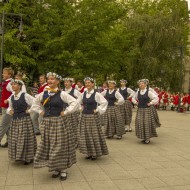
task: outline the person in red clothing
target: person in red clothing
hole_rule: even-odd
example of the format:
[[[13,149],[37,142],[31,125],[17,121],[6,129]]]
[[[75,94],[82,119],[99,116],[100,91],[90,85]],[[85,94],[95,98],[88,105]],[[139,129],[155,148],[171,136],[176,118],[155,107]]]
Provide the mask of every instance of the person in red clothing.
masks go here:
[[[85,87],[84,86],[83,81],[79,80],[77,82],[77,90],[82,93],[85,91]]]
[[[44,88],[48,85],[46,81],[46,76],[44,75],[40,75],[39,80],[40,86],[38,90],[38,94],[39,94],[44,91]]]
[[[177,93],[174,97],[174,106],[177,110],[178,109],[179,97],[179,93]]]
[[[42,118],[39,114],[35,112],[32,112],[30,113],[34,128],[35,133],[36,135],[40,135],[40,132],[39,125],[41,122]],[[48,86],[47,82],[46,81],[46,77],[45,75],[41,75],[40,74],[39,79],[40,86],[38,90],[38,94],[36,96],[42,92],[43,92],[46,86]]]
[[[187,111],[189,111],[190,105],[190,92],[187,97],[187,101],[188,105]]]
[[[14,74],[14,70],[13,72],[12,68],[5,68],[4,67],[2,77],[3,75],[3,81],[0,85],[1,89],[1,95],[0,106],[2,110],[2,119],[0,127],[0,144],[3,137],[7,132],[8,135],[8,132],[12,117],[10,115],[10,119],[8,114],[6,114],[8,106],[7,100],[11,95],[13,91],[10,83],[12,78]],[[7,140],[6,142],[3,146],[2,144],[1,147],[7,147],[8,145]]]

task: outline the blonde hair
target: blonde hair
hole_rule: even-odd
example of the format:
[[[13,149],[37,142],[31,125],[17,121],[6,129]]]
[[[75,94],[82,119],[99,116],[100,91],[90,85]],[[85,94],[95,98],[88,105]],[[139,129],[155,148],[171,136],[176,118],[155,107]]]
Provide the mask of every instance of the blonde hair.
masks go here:
[[[10,74],[12,78],[14,74],[14,70],[10,67],[5,67],[7,68],[3,68],[3,71],[7,71],[9,75]]]

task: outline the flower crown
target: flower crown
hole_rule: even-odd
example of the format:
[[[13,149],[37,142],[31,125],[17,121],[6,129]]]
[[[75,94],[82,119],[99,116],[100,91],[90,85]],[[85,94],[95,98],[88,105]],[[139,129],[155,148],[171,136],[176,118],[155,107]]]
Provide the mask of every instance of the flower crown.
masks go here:
[[[128,83],[127,82],[127,80],[123,79],[121,79],[120,82]]]
[[[109,80],[106,82],[111,83],[112,83],[116,85],[116,81],[112,80]]]
[[[93,78],[89,77],[85,77],[84,80],[84,82],[88,80],[92,82],[96,82],[95,81]]]
[[[74,80],[74,78],[63,78],[63,81],[69,81],[73,82]]]
[[[141,79],[137,81],[138,86],[140,82],[143,82],[148,85],[149,81],[148,79]]]
[[[62,77],[59,75],[55,73],[49,72],[48,74],[47,72],[47,76],[46,74],[47,78],[50,76],[52,76],[59,80],[62,80]]]
[[[12,79],[11,81],[11,85],[12,83],[16,83],[20,85],[24,85],[24,82],[21,80],[16,79]]]

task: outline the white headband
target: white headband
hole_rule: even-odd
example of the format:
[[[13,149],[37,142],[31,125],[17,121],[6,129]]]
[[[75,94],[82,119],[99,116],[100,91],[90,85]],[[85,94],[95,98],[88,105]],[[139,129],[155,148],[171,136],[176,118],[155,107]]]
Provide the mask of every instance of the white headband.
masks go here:
[[[73,82],[74,80],[74,78],[63,78],[64,81],[69,81]]]
[[[24,85],[24,82],[21,80],[16,79],[12,79],[11,81],[11,85],[13,83],[21,84],[19,85]]]
[[[120,82],[128,83],[127,82],[127,80],[123,79],[121,79]]]
[[[95,81],[93,78],[89,77],[85,77],[84,80],[84,82],[88,80],[92,82],[96,82]]]
[[[62,77],[59,75],[55,73],[49,72],[48,74],[47,72],[47,76],[46,74],[47,78],[50,76],[52,76],[59,80],[62,80]]]
[[[112,83],[116,85],[116,81],[112,80],[108,80],[108,83]]]

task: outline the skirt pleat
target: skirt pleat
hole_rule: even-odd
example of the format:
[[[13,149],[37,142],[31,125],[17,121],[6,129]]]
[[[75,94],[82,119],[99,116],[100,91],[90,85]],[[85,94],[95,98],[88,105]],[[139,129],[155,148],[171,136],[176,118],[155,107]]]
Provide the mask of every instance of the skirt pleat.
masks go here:
[[[61,117],[44,117],[42,121],[40,129],[41,133],[41,141],[37,149],[36,155],[34,161],[34,168],[48,167],[50,172],[56,170],[61,171],[59,170],[64,170],[70,167],[74,164],[76,163],[76,159],[75,144],[73,132],[70,122],[70,120],[67,115],[63,117],[59,116]]]
[[[109,137],[113,137],[114,135],[121,136],[124,134],[125,134],[125,129],[124,120],[121,114],[119,106],[108,106],[108,107],[105,113],[104,114],[104,124],[105,132],[105,136]]]
[[[29,116],[18,119],[13,119],[11,125],[9,132],[8,141],[8,151],[9,157],[11,160],[20,161],[29,161],[33,160],[36,152],[37,144],[36,137],[34,131],[34,130],[30,116]]]
[[[125,125],[129,125],[130,126],[132,119],[132,105],[130,101],[129,100],[125,100],[125,103],[120,106],[120,111],[123,117],[125,124]]]
[[[82,114],[79,122],[78,135],[79,148],[80,152],[89,156],[99,157],[103,155],[107,155],[108,154],[108,150],[103,132],[101,127],[100,116],[99,114]]]
[[[150,107],[146,108],[138,108],[135,122],[136,136],[141,139],[149,139],[153,137],[157,137],[158,136],[156,130],[156,129],[158,126],[158,125],[155,119],[155,114],[153,113],[153,109],[151,105]],[[158,121],[160,121],[159,120],[157,117]],[[158,117],[158,115],[156,116]]]

